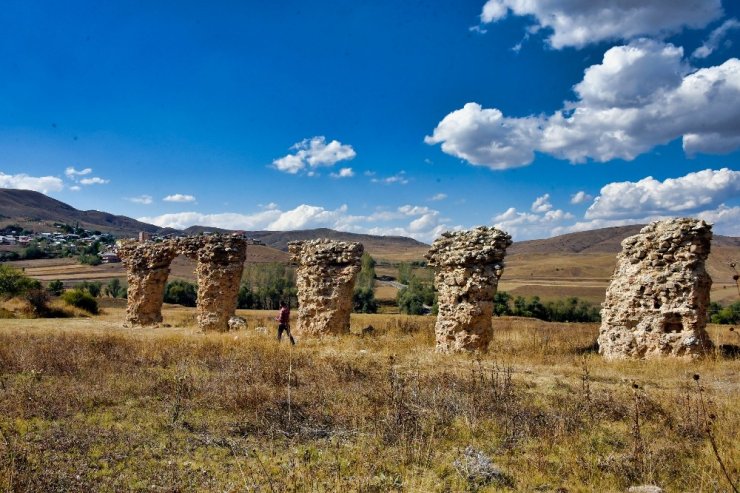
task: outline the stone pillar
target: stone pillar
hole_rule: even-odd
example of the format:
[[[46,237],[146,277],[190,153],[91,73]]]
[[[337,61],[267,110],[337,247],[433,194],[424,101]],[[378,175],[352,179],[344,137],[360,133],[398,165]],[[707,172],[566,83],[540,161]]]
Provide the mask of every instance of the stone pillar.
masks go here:
[[[234,315],[237,305],[238,292],[243,272],[244,264],[246,257],[246,241],[242,238],[222,236],[205,236],[180,240],[181,253],[197,260],[196,275],[198,284],[197,305],[197,317],[199,328],[204,331],[228,331],[228,320]]]
[[[126,324],[131,325],[138,325],[143,326],[156,324],[162,321],[161,309],[170,265],[177,252],[175,245],[171,242],[157,243],[141,243],[133,241],[120,242],[117,248],[117,252],[127,270],[127,279],[128,283]]]
[[[493,299],[497,290],[498,281],[503,272],[506,250],[512,243],[510,235],[495,228],[479,227],[470,231],[454,232],[446,232],[434,242],[426,256],[429,265],[435,268],[435,284],[438,291],[438,301],[439,311],[435,327],[437,352],[449,352],[486,350],[492,336]]]
[[[666,356],[697,357],[713,346],[705,330],[712,281],[705,268],[705,262],[709,254],[712,235],[711,226],[702,221],[688,218],[652,222],[637,234],[622,241],[622,251],[617,257],[617,263],[602,309],[602,322],[598,340],[600,353],[607,359],[646,358]]]
[[[299,304],[296,334],[315,336],[348,334],[350,326],[350,316],[353,306],[353,292],[356,277],[360,269],[361,257],[364,250],[362,244],[342,242],[325,239],[289,242],[289,250],[293,262],[298,263],[297,276],[298,299]]]

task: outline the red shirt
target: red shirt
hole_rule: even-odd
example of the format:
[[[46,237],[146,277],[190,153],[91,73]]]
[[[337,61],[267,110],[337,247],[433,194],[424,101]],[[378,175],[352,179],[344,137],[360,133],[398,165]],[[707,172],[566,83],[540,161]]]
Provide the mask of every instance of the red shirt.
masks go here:
[[[280,324],[284,324],[287,325],[289,324],[290,310],[288,307],[284,307],[280,309],[277,319]]]

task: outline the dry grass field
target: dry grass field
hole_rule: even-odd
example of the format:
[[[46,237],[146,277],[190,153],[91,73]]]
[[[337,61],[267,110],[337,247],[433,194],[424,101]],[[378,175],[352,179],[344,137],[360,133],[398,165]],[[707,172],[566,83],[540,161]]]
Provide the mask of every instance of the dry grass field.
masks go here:
[[[123,307],[119,301],[104,303],[102,315],[88,318],[0,320],[0,491],[357,491],[380,492],[482,491],[619,492],[638,484],[657,484],[669,491],[715,492],[732,490],[719,462],[736,482],[740,473],[739,360],[716,354],[701,361],[636,361],[607,363],[592,351],[597,329],[594,324],[552,324],[529,319],[495,318],[492,350],[481,356],[435,354],[433,350],[433,317],[352,315],[352,335],[321,340],[299,339],[296,347],[274,341],[273,312],[239,311],[248,320],[248,329],[224,334],[202,334],[195,329],[193,309],[165,306],[163,328],[123,329]],[[710,326],[711,337],[717,344],[739,344],[740,338],[726,326]],[[368,324],[376,329],[370,334],[360,335]],[[267,335],[254,329],[267,326]]]

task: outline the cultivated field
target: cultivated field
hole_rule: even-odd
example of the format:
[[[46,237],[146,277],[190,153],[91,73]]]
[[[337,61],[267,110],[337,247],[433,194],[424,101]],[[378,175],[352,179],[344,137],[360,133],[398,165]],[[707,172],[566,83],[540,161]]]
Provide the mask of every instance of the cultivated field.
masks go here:
[[[121,301],[109,301],[100,317],[68,319],[0,320],[0,490],[5,491],[554,491],[624,491],[631,485],[652,483],[671,491],[711,492],[732,490],[720,463],[735,481],[740,473],[739,361],[716,354],[702,361],[605,362],[593,352],[596,324],[551,324],[530,319],[496,318],[491,352],[480,357],[433,353],[433,317],[352,315],[352,335],[318,341],[299,338],[296,348],[274,341],[274,312],[239,311],[249,321],[247,330],[223,334],[201,334],[194,325],[194,309],[165,306],[165,326],[154,329],[124,329]],[[740,338],[726,326],[710,326],[711,338],[718,344],[739,344]],[[370,324],[375,330],[364,336],[358,335]],[[255,328],[268,327],[265,335]]]

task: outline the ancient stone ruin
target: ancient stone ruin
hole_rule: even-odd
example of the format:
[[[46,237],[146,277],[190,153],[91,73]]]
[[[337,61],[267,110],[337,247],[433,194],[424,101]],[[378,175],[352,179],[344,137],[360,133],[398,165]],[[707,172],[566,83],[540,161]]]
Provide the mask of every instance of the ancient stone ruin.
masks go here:
[[[713,346],[705,330],[712,281],[705,268],[705,262],[709,254],[712,236],[711,227],[703,221],[687,218],[652,222],[637,234],[622,241],[622,251],[617,258],[617,263],[602,309],[602,323],[598,340],[600,353],[608,359],[631,358],[645,358],[667,356],[697,357]]]
[[[198,325],[203,330],[228,330],[229,319],[236,311],[238,291],[246,255],[246,242],[243,238],[215,235],[172,239],[157,243],[147,242],[125,241],[119,244],[117,250],[127,271],[128,289],[127,324],[132,325],[153,325],[162,321],[161,310],[165,288],[172,260],[181,254],[196,260],[196,275],[198,283],[197,310]]]
[[[446,232],[434,242],[426,256],[429,265],[435,268],[435,282],[438,292],[438,301],[439,311],[435,327],[437,351],[444,352],[486,350],[492,336],[493,299],[497,290],[498,281],[503,272],[506,250],[512,243],[510,235],[495,228],[479,227],[470,231],[454,232]]]
[[[295,332],[304,335],[315,336],[349,334],[350,316],[353,306],[353,292],[355,280],[360,268],[361,257],[364,249],[362,244],[336,241],[325,239],[290,242],[288,246],[292,261],[298,264],[297,275],[298,301],[299,299],[298,322]]]
[[[140,243],[133,241],[119,243],[117,252],[127,270],[128,289],[127,294],[127,315],[126,320],[129,325],[153,325],[162,321],[161,311],[166,283],[169,275],[171,262],[178,254],[177,246],[172,242],[158,243]]]

